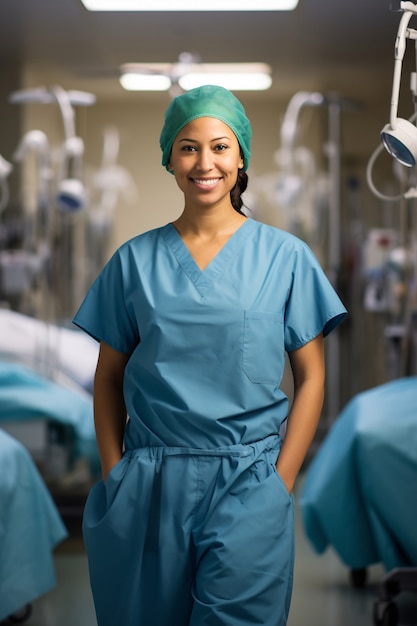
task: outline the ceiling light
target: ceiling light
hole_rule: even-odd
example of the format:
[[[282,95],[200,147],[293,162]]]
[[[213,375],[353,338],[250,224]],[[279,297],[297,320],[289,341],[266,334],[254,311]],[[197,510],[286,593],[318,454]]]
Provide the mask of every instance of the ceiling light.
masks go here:
[[[266,90],[271,86],[272,80],[270,74],[250,73],[210,73],[210,74],[203,72],[196,72],[188,73],[179,79],[179,84],[182,89],[188,90],[208,84],[224,87],[232,91],[241,90]]]
[[[128,72],[121,75],[120,79],[120,83],[125,90],[132,91],[165,91],[170,89],[171,85],[171,81],[169,77],[161,74],[151,74]]]
[[[214,84],[233,90],[266,90],[272,85],[271,70],[269,65],[262,63],[226,63],[204,64],[192,63],[188,64],[176,63],[172,64],[166,63],[128,63],[122,65],[120,82],[125,89],[130,90],[153,91],[169,89],[172,83],[178,83],[182,89],[187,90],[206,84]]]
[[[294,10],[298,3],[298,0],[212,0],[208,3],[198,3],[193,0],[87,0],[81,0],[84,6],[91,11],[188,11],[192,12],[197,11],[277,11]]]

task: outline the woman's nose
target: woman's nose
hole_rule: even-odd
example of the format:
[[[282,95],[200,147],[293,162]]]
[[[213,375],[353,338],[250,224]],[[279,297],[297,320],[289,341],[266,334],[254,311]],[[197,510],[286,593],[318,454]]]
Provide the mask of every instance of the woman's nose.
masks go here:
[[[203,171],[207,171],[213,168],[213,156],[210,149],[201,149],[198,153],[198,160],[197,164],[199,168]]]

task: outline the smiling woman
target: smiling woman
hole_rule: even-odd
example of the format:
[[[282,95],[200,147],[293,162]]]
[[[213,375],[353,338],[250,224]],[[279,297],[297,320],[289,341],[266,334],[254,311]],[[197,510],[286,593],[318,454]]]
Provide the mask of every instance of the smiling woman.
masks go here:
[[[83,527],[98,625],[179,626],[286,626],[292,591],[294,548],[293,485],[314,435],[323,402],[324,365],[323,338],[342,321],[346,311],[307,245],[289,234],[244,216],[241,195],[246,188],[250,151],[251,126],[242,105],[229,90],[207,85],[176,97],[167,109],[160,138],[162,161],[184,194],[184,209],[175,221],[138,236],[123,244],[98,276],[73,321],[101,342],[94,387],[96,432],[102,467],[102,479],[90,492],[85,509]],[[294,377],[294,399],[291,410],[280,386],[288,351]],[[280,426],[288,418],[285,440],[281,441]]]
[[[175,174],[179,187],[184,193],[187,188],[181,185],[180,174],[184,174],[183,167],[193,167],[195,171],[188,171],[188,177],[206,191],[215,189],[219,192],[213,205],[223,198],[229,208],[241,213],[243,202],[241,197],[247,186],[247,170],[250,158],[250,145],[252,134],[251,126],[241,102],[229,91],[217,86],[205,85],[174,99],[166,111],[163,128],[160,137],[160,144],[162,151],[162,163],[170,173]],[[179,171],[173,161],[180,155],[185,157],[178,160]],[[215,170],[222,165],[230,170],[222,172]],[[236,216],[231,212],[233,227],[236,227]],[[181,224],[177,219],[176,228],[181,229]],[[194,157],[186,159],[187,152]],[[206,205],[211,196],[204,200]],[[227,193],[231,194],[228,202]],[[187,175],[185,171],[186,178],[183,183],[187,182]]]

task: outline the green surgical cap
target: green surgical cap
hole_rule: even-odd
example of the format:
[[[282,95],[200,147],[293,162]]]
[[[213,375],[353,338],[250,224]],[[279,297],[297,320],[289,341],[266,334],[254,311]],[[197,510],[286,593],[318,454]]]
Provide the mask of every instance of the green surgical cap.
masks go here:
[[[165,113],[164,124],[160,137],[160,145],[162,152],[162,164],[169,172],[168,166],[173,143],[179,131],[191,121],[200,117],[213,117],[220,120],[230,127],[236,136],[243,154],[244,166],[244,172],[248,168],[250,157],[250,142],[252,134],[251,126],[241,102],[228,90],[222,87],[211,85],[207,85],[190,90],[174,98]]]

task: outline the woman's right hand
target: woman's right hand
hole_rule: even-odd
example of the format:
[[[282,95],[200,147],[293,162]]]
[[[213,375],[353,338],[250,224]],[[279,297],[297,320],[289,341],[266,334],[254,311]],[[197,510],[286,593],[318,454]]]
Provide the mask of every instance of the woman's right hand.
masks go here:
[[[102,479],[105,484],[107,479],[107,478],[110,473],[115,466],[119,463],[122,458],[121,454],[120,457],[112,463],[102,464]]]
[[[123,393],[124,369],[130,356],[119,352],[102,342],[100,346],[100,352],[94,382],[94,420],[98,447],[102,471],[102,478],[105,483],[109,473],[122,457],[123,442],[127,416]]]

